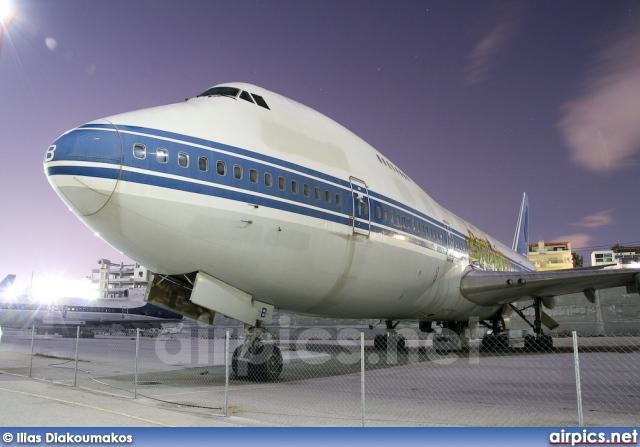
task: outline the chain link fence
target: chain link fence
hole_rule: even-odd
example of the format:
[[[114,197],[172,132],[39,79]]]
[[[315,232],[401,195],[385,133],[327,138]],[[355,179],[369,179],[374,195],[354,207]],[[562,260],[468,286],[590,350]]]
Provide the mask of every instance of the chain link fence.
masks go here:
[[[276,379],[242,374],[242,365],[234,361],[234,352],[246,338],[242,328],[193,328],[174,333],[162,333],[136,330],[96,332],[93,338],[66,338],[23,331],[5,335],[0,346],[0,371],[72,386],[79,386],[127,399],[142,398],[153,399],[164,405],[186,407],[206,414],[241,416],[271,425],[320,426],[640,426],[640,336],[580,337],[575,332],[565,337],[554,337],[552,349],[526,343],[524,338],[506,339],[506,343],[483,343],[481,338],[464,339],[445,330],[427,335],[407,326],[388,336],[381,330],[358,327],[331,326],[310,328],[291,327],[286,322],[274,331],[275,339],[267,344],[282,355],[282,370]]]

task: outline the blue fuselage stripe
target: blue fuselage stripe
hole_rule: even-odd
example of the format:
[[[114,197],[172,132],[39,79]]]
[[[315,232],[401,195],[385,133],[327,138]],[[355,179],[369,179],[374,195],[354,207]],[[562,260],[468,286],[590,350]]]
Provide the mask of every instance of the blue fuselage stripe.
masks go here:
[[[118,126],[124,150],[123,170],[86,165],[46,167],[48,175],[73,175],[109,178],[229,199],[269,207],[350,226],[353,205],[350,182],[318,171],[251,151],[206,140],[154,129],[126,126]],[[359,225],[368,228],[366,221],[370,218],[370,231],[386,235],[403,235],[408,242],[443,253],[447,253],[447,247],[466,253],[469,236],[448,227],[423,213],[369,189],[368,194],[370,202],[369,215],[360,215]],[[82,127],[69,133],[86,131],[98,128],[114,132],[112,126],[91,124]],[[145,159],[134,158],[133,153],[133,144],[143,144],[146,149]],[[160,163],[156,158],[156,149],[161,147],[168,150],[169,158],[166,163]],[[177,160],[179,151],[189,154],[189,167],[180,167]],[[203,171],[198,168],[198,157],[207,157],[209,170]],[[225,162],[226,175],[219,175],[216,171],[217,161]],[[234,165],[242,166],[242,179],[234,178]],[[273,186],[265,186],[264,173],[272,174]],[[84,160],[75,156],[68,161],[96,162],[95,158],[88,157]],[[65,160],[63,147],[56,152],[56,161]],[[509,259],[513,267],[526,270],[519,262]],[[251,181],[250,172],[253,168],[258,172],[256,181]],[[293,193],[291,183],[294,179],[298,184],[298,193]],[[285,179],[284,189],[280,189],[278,184],[279,176]],[[451,233],[453,243],[447,244],[447,232]],[[315,188],[320,188],[320,199],[316,199]],[[336,204],[336,194],[341,195],[341,204]],[[330,202],[324,198],[328,190]],[[308,184],[308,196],[303,190]],[[392,212],[395,217],[394,222],[390,219]]]

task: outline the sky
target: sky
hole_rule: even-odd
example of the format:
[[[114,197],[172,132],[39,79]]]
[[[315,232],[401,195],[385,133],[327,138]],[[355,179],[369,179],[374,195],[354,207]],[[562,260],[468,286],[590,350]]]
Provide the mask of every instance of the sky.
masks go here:
[[[640,2],[579,0],[545,1],[406,0],[400,1],[348,0],[205,1],[195,0],[13,0],[20,8],[19,17],[5,33],[0,60],[0,188],[2,199],[0,277],[13,272],[21,280],[46,277],[81,278],[90,274],[100,258],[129,262],[124,256],[93,234],[61,201],[45,179],[42,162],[47,146],[65,131],[92,120],[122,112],[182,101],[222,82],[249,82],[286,96],[328,115],[378,149],[440,204],[511,246],[523,191],[530,196],[530,241],[570,241],[588,265],[590,252],[617,244],[640,245],[639,171],[640,159]]]

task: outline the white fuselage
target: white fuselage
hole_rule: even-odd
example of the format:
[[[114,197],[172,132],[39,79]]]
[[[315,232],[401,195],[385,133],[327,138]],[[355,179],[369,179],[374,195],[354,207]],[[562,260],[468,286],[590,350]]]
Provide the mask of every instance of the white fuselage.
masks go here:
[[[61,136],[47,151],[44,168],[55,191],[93,231],[126,255],[155,272],[167,275],[202,271],[281,310],[341,318],[448,320],[490,317],[499,307],[480,307],[459,294],[460,278],[471,266],[491,270],[534,270],[528,260],[437,204],[382,154],[331,119],[294,101],[250,84],[223,85],[262,96],[270,109],[238,97],[204,96],[182,103],[131,112],[88,123]]]

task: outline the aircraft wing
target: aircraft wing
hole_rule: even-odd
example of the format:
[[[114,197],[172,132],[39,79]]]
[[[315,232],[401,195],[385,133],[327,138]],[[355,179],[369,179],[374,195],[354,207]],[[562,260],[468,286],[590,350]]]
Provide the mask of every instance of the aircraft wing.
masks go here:
[[[595,290],[623,286],[627,286],[627,292],[637,292],[640,286],[640,269],[595,270],[586,268],[584,269],[572,269],[538,272],[501,272],[474,270],[469,271],[462,279],[460,289],[461,294],[474,303],[485,306],[505,304],[524,298],[539,297],[547,304],[551,300],[544,300],[560,295],[582,292],[589,301],[595,302]]]

